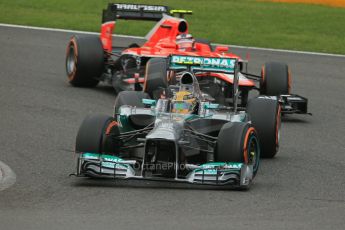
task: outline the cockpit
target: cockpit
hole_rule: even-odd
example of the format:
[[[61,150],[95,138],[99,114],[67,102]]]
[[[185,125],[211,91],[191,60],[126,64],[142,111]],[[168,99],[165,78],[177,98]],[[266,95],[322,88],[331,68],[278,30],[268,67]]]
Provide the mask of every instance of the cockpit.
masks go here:
[[[191,34],[179,34],[176,38],[176,44],[179,51],[192,51],[194,44],[195,40]]]
[[[197,80],[193,74],[188,72],[185,72],[181,74],[181,75],[179,88],[177,92],[175,92],[171,101],[172,105],[172,113],[189,114],[195,114],[197,113],[200,100],[200,91],[198,85]]]

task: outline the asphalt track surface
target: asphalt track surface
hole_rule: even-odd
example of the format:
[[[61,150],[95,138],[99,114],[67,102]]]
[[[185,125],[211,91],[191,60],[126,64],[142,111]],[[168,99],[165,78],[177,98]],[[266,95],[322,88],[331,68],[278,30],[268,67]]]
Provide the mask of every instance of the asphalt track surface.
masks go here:
[[[41,31],[0,27],[0,160],[10,166],[17,176],[16,184],[0,192],[0,229],[163,229],[344,229],[345,221],[345,126],[344,115],[345,58],[266,51],[251,50],[250,72],[258,73],[263,62],[272,60],[288,62],[293,72],[293,91],[308,97],[310,101],[309,108],[313,116],[292,116],[285,118],[282,127],[280,152],[275,159],[262,161],[260,170],[251,189],[245,192],[148,182],[110,182],[79,179],[67,176],[75,170],[73,149],[76,133],[83,118],[88,114],[103,113],[112,115],[112,107],[116,95],[111,87],[101,85],[94,89],[72,88],[66,81],[64,63],[66,45],[71,33]],[[118,43],[131,43],[129,38],[124,39],[116,38]],[[245,55],[246,49],[233,49],[234,52]]]

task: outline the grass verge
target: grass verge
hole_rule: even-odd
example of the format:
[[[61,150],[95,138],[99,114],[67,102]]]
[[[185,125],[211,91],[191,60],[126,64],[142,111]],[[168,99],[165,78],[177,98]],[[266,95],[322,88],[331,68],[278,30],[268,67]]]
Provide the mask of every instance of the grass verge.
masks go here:
[[[209,39],[213,42],[240,45],[310,51],[345,54],[345,22],[344,17],[345,9],[316,5],[263,2],[252,0],[169,0],[165,1],[151,0],[130,0],[125,2],[168,5],[176,9],[193,9],[194,15],[186,17],[190,26],[190,32],[196,37]],[[109,1],[79,0],[13,0],[0,2],[0,22],[25,25],[93,31],[100,31],[101,13]],[[117,23],[116,34],[144,35],[153,27],[153,22],[123,21]]]

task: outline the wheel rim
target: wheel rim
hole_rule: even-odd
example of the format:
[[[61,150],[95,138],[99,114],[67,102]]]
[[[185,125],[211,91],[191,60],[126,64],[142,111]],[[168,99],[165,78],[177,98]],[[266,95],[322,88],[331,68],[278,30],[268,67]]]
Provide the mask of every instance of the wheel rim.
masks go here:
[[[66,67],[68,75],[72,75],[75,71],[76,65],[76,61],[75,50],[74,45],[70,45],[67,57],[66,63]]]
[[[258,140],[255,135],[252,134],[249,139],[248,142],[247,152],[248,156],[248,164],[252,164],[253,166],[253,172],[255,173],[258,169],[259,165],[260,153],[260,149],[258,144]]]

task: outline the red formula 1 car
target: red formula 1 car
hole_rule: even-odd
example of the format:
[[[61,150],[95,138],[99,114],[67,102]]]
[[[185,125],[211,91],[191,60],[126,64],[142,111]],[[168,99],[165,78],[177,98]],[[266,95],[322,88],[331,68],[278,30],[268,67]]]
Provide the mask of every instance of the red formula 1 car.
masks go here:
[[[232,102],[235,95],[239,98],[239,106],[246,107],[249,91],[258,90],[261,95],[276,97],[281,104],[283,113],[307,113],[307,99],[297,95],[290,95],[291,78],[288,66],[283,63],[272,62],[264,64],[260,75],[249,74],[246,70],[248,62],[230,52],[227,46],[211,46],[208,40],[194,39],[188,31],[188,22],[182,17],[193,12],[186,10],[171,10],[165,6],[154,5],[120,4],[111,3],[104,11],[100,36],[86,36],[76,35],[72,37],[68,44],[66,58],[66,68],[68,80],[73,86],[86,87],[96,86],[101,81],[106,82],[114,87],[116,91],[133,90],[146,92],[153,98],[160,98],[168,85],[174,84],[174,73],[168,71],[168,57],[172,55],[178,55],[182,57],[203,57],[203,59],[219,65],[220,58],[232,58],[238,61],[240,68],[239,82],[234,82],[234,75],[218,72],[196,73],[201,89],[210,99],[222,104],[228,104]],[[114,47],[112,43],[112,34],[118,19],[159,21],[146,36],[146,42],[141,46],[133,44],[128,47]],[[238,84],[238,92],[233,92],[232,84]],[[189,60],[180,60],[184,63]],[[208,65],[213,63],[205,63]]]

